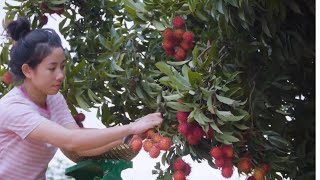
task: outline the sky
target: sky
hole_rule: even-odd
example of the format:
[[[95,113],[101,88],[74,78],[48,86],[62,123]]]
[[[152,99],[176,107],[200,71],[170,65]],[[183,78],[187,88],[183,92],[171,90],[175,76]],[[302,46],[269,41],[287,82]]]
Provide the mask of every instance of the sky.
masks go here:
[[[136,179],[143,180],[147,179],[149,180],[156,179],[157,175],[152,175],[151,171],[154,169],[156,162],[159,162],[161,155],[156,159],[150,158],[148,154],[142,149],[139,154],[132,160],[133,164],[133,168],[127,169],[122,172],[122,176],[123,180],[138,180]],[[221,180],[225,179],[221,176],[220,170],[216,170],[212,168],[205,162],[200,164],[192,161],[188,156],[183,158],[187,163],[191,164],[192,170],[191,174],[186,178],[190,180],[203,179],[205,180],[210,179]],[[86,119],[84,122],[84,126],[88,128],[105,128],[105,127],[100,120],[96,118],[96,113],[93,108],[91,112],[81,111],[86,115]],[[44,27],[48,28],[52,28],[58,31],[58,24],[61,19],[58,15],[54,15],[49,18],[48,24]],[[59,150],[48,166],[52,165],[56,164],[58,159],[62,159],[71,165],[75,164],[64,156]],[[0,21],[2,22],[5,16],[3,9],[4,5],[4,0],[0,0]],[[236,170],[230,180],[243,180],[246,178],[243,176],[239,176]],[[2,26],[0,26],[0,42],[5,39],[4,35],[4,31]],[[64,48],[68,46],[67,42],[66,42],[61,35],[64,44]],[[316,71],[318,75],[319,71]],[[320,106],[316,106],[317,109]],[[57,31],[60,36],[61,34]]]

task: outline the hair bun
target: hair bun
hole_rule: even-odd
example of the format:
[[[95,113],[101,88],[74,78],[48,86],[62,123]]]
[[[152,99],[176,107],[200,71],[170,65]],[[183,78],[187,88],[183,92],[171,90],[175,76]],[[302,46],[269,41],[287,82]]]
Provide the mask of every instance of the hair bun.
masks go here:
[[[14,21],[11,22],[7,27],[7,31],[11,38],[16,41],[23,37],[30,32],[30,25],[31,27],[29,20],[25,17],[18,17],[18,19]]]

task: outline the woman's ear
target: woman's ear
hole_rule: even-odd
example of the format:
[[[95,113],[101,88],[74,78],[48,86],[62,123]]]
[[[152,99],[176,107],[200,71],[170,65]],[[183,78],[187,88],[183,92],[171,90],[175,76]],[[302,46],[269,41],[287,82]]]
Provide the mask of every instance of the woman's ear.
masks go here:
[[[29,65],[27,64],[23,64],[21,68],[23,73],[24,74],[26,78],[31,78],[31,69]]]

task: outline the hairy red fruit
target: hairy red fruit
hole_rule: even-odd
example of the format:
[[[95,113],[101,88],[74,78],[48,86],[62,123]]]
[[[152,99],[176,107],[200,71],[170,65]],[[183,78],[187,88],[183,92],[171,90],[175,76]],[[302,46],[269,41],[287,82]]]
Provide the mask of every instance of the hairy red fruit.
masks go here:
[[[224,145],[223,147],[222,145],[222,150],[224,157],[229,158],[233,158],[234,153],[233,148],[231,145]]]
[[[175,55],[175,51],[174,48],[169,48],[171,49],[165,49],[165,51],[166,55],[170,56],[174,56]]]
[[[183,36],[185,32],[183,29],[176,29],[174,32],[175,41],[176,40],[180,42],[181,40],[182,42]]]
[[[233,174],[233,168],[231,167],[223,167],[221,171],[222,176],[225,178],[230,178]]]
[[[163,31],[162,35],[163,34],[164,41],[165,40],[173,41],[174,36],[174,32],[173,31],[171,28],[167,28]]]
[[[268,164],[264,163],[263,162],[260,166],[264,173],[265,174],[267,174],[269,172],[270,168],[270,166]]]
[[[225,163],[224,158],[218,158],[220,159],[215,159],[215,166],[218,168],[220,168],[224,166],[224,161]]]
[[[183,28],[184,27],[184,23],[185,23],[183,18],[181,16],[177,16],[173,19],[172,23],[174,28],[176,29]]]
[[[176,49],[175,54],[175,59],[178,61],[182,61],[186,59],[187,54],[186,54],[185,50],[179,47],[179,48]]]
[[[184,49],[186,51],[190,51],[188,50],[192,49],[193,45],[192,43],[185,41],[183,41],[180,43],[180,47]]]
[[[183,171],[187,163],[181,158],[179,158],[175,160],[173,164],[173,167],[174,171]]]
[[[187,123],[188,118],[189,114],[189,112],[177,111],[177,118],[180,124],[181,123]]]
[[[180,123],[178,126],[178,132],[183,135],[186,136],[187,136],[189,132],[188,128],[188,124],[186,123]]]
[[[142,147],[142,140],[139,136],[139,139],[138,137],[136,138],[131,140],[130,145],[130,146],[132,150],[132,151],[136,153],[140,151]]]
[[[176,171],[175,173],[174,171],[173,178],[175,180],[186,180],[186,175],[181,171]]]
[[[210,127],[206,135],[206,138],[209,139],[213,139],[214,137],[214,132],[213,128]]]
[[[212,157],[216,159],[221,159],[223,155],[222,152],[221,148],[216,146],[217,147],[213,147],[210,151],[211,158]]]
[[[156,133],[155,133],[152,138],[153,142],[155,143],[159,143],[162,138],[162,136],[160,134]]]
[[[222,167],[228,167],[233,168],[234,165],[233,164],[232,159],[226,158],[225,159],[224,166]]]
[[[262,169],[258,168],[256,168],[255,170],[254,168],[254,172],[253,175],[256,180],[264,180],[264,173]]]
[[[246,173],[246,174],[251,172],[252,170],[252,164],[250,159],[246,158],[240,158],[238,165],[238,168],[241,172]]]
[[[183,40],[190,43],[193,42],[194,38],[194,36],[193,32],[189,31],[186,31],[183,35]]]
[[[172,145],[172,142],[170,138],[168,137],[162,137],[160,140],[159,145],[160,149],[166,151],[168,151]]]
[[[205,133],[201,127],[200,126],[196,126],[192,133],[194,137],[200,140],[202,137],[203,139],[203,137]]]
[[[74,116],[74,119],[77,121],[81,122],[85,120],[85,115],[82,113],[78,113],[78,114]]]
[[[147,131],[143,133],[144,138],[146,138],[150,139],[154,136],[155,132],[155,130],[154,129],[151,129],[147,130]]]
[[[190,145],[195,145],[199,144],[200,138],[195,136],[192,134],[188,134],[187,136],[187,140]]]
[[[148,139],[144,141],[143,144],[143,149],[147,152],[149,152],[153,145],[152,141],[149,139]]]
[[[13,80],[12,74],[8,71],[4,73],[1,79],[1,81],[7,85],[11,84]]]
[[[245,180],[255,180],[254,176],[250,176]]]
[[[162,45],[165,50],[172,49],[174,48],[174,45],[172,41],[168,40],[164,40]]]
[[[154,145],[153,145],[150,150],[149,153],[150,157],[153,158],[157,158],[159,156],[160,152],[160,148],[158,146]]]
[[[188,176],[189,176],[191,172],[191,168],[190,164],[186,163],[183,171],[187,177]]]

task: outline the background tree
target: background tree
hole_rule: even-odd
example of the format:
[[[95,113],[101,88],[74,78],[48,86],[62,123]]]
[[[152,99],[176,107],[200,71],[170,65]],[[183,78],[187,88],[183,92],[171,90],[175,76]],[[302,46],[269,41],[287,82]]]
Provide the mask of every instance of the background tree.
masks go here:
[[[221,169],[222,175],[228,177],[227,163],[221,164],[216,150],[221,149],[232,153],[229,159],[229,169],[238,166],[241,173],[253,174],[257,180],[262,173],[268,179],[282,179],[276,172],[291,179],[313,179],[315,175],[315,2],[302,0],[284,1],[264,0],[257,1],[237,0],[187,0],[171,1],[143,0],[145,1],[121,0],[108,1],[64,0],[42,1],[20,1],[20,6],[6,5],[7,14],[6,21],[18,15],[25,15],[31,18],[33,27],[40,27],[47,23],[45,16],[54,13],[59,14],[65,18],[59,25],[59,30],[71,46],[65,51],[69,60],[66,69],[66,78],[61,91],[66,98],[72,114],[77,114],[75,106],[87,110],[92,107],[98,109],[97,117],[107,126],[126,124],[143,115],[157,110],[164,113],[165,122],[158,132],[173,139],[174,145],[163,156],[163,162],[171,165],[166,169],[160,169],[158,164],[155,168],[161,179],[170,178],[176,174],[174,164],[181,156],[190,155],[196,161],[206,160],[211,167]],[[8,68],[8,49],[13,42],[9,41],[2,44],[0,64],[0,75],[4,75]],[[0,85],[1,96],[5,94],[12,86],[5,81],[7,74]],[[185,31],[193,32],[192,43],[182,45]],[[198,128],[201,136],[197,141],[188,134]],[[188,125],[184,132],[181,124]],[[181,117],[187,118],[187,122],[182,122]],[[214,137],[208,134],[213,130]],[[269,167],[267,173],[265,167]]]

